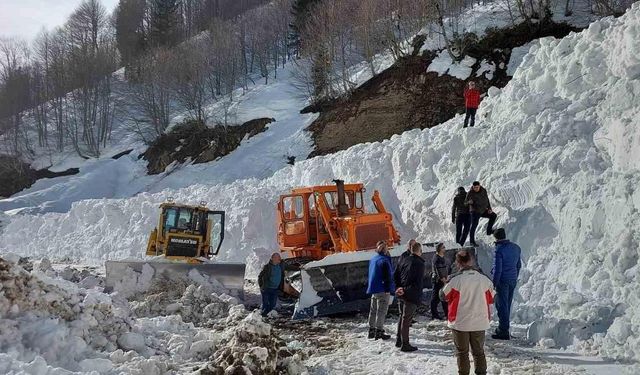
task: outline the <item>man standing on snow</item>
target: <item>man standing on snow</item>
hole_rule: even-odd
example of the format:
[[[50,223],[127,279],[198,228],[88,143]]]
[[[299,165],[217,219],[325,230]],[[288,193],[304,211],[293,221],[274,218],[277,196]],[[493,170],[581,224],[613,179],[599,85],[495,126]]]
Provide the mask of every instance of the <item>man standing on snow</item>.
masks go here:
[[[258,283],[261,290],[262,300],[262,306],[261,313],[263,317],[266,317],[276,306],[279,293],[284,288],[285,276],[284,266],[281,262],[281,257],[279,253],[273,253],[269,262],[263,268],[258,277]]]
[[[492,338],[503,340],[510,340],[510,315],[512,302],[521,266],[521,248],[516,244],[506,239],[505,229],[497,228],[494,233],[496,248],[492,273],[492,280],[497,293],[495,304],[499,319],[499,326]]]
[[[471,216],[469,212],[469,206],[465,202],[467,193],[463,187],[458,187],[457,192],[454,198],[452,208],[452,221],[456,226],[456,243],[457,243],[464,247],[470,228],[471,220]]]
[[[432,260],[432,280],[433,292],[431,298],[430,307],[432,319],[445,320],[448,315],[448,307],[446,301],[440,298],[440,291],[444,286],[446,282],[448,274],[448,270],[447,263],[445,259],[445,246],[443,243],[439,243],[436,248],[436,253]],[[439,302],[442,306],[445,317],[441,317],[438,312],[438,306]]]
[[[412,254],[412,248],[416,242],[416,239],[411,239],[407,245],[407,250],[402,253],[398,259],[396,265],[395,270],[393,276],[395,285],[398,286],[401,284],[401,278],[400,280],[401,273],[398,271],[408,259],[409,261]],[[396,301],[397,301],[398,311],[402,313],[404,306],[404,300],[401,298],[397,298]],[[399,341],[397,341],[396,344],[397,347],[400,347]],[[412,319],[413,322],[413,316]]]
[[[487,366],[484,350],[485,332],[490,326],[491,312],[490,306],[495,295],[491,280],[480,272],[474,269],[472,256],[467,250],[461,250],[456,255],[456,263],[461,272],[452,277],[444,288],[443,293],[449,305],[450,314],[447,327],[451,328],[457,356],[458,374],[465,375],[470,374],[469,347],[474,360],[475,374],[486,374]]]
[[[479,181],[474,181],[471,189],[467,194],[465,202],[469,207],[471,215],[470,237],[471,245],[473,246],[477,246],[475,239],[475,234],[480,218],[487,218],[489,219],[486,232],[490,236],[493,232],[493,226],[497,218],[497,216],[492,210],[487,191],[484,187],[482,187]]]
[[[371,301],[369,315],[369,330],[368,339],[377,339],[388,340],[391,336],[384,332],[384,322],[387,312],[391,296],[395,290],[395,286],[393,280],[393,270],[392,261],[385,241],[379,241],[377,244],[377,254],[369,261],[368,282],[367,294],[371,294]]]
[[[396,269],[396,273],[399,273],[398,278],[399,282],[397,286],[396,295],[403,300],[403,307],[400,313],[396,342],[396,346],[401,348],[401,351],[406,352],[416,351],[418,347],[412,346],[409,342],[409,330],[413,316],[422,299],[423,282],[425,271],[424,259],[422,257],[422,251],[421,244],[415,242],[412,247],[412,254]]]
[[[466,114],[463,127],[466,128],[469,122],[471,127],[474,127],[475,123],[475,116],[480,103],[481,96],[480,92],[476,87],[475,82],[470,81],[467,88],[465,88],[464,93],[465,104],[466,110]]]

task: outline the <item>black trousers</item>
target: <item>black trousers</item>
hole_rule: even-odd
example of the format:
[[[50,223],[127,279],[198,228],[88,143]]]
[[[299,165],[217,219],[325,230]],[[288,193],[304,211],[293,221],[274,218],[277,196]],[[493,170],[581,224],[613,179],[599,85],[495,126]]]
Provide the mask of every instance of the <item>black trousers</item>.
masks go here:
[[[466,241],[469,234],[471,223],[471,214],[469,213],[467,214],[461,214],[457,215],[456,220],[456,242],[462,246],[463,246]]]
[[[480,218],[488,218],[489,220],[487,226],[487,235],[491,235],[493,232],[493,226],[497,218],[497,214],[495,212],[489,213],[485,211],[484,213],[479,213],[471,212],[470,242],[475,243],[475,234]]]
[[[444,285],[440,280],[434,281],[432,297],[431,295],[430,308],[432,317],[435,318],[439,316],[438,309],[438,302],[442,305],[445,319],[448,315],[448,306],[446,301],[440,299],[440,292]]]
[[[468,127],[467,126],[470,120],[470,126],[474,128],[475,122],[475,118],[477,110],[477,108],[466,108],[466,114],[464,122],[464,127]]]

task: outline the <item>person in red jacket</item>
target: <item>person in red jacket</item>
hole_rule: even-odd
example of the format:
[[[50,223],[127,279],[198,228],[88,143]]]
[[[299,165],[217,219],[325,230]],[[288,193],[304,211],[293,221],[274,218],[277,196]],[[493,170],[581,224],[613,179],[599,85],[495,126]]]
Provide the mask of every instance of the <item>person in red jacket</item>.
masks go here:
[[[481,95],[480,91],[476,87],[475,82],[470,81],[467,88],[464,91],[464,95],[466,111],[466,114],[464,122],[464,127],[465,129],[470,121],[470,127],[474,127],[475,123],[475,118],[476,112],[479,106],[481,98],[485,95]]]

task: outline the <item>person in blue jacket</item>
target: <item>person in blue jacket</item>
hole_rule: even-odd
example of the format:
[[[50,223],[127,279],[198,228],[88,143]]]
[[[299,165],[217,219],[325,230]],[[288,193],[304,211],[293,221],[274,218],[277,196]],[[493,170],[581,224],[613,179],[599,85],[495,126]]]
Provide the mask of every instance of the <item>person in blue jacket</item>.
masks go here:
[[[393,279],[393,269],[391,257],[386,242],[378,241],[376,250],[377,254],[369,261],[368,282],[367,294],[371,294],[371,300],[369,316],[369,339],[377,339],[387,340],[391,337],[384,332],[384,324],[391,296],[395,292],[395,287]]]
[[[510,318],[512,301],[521,267],[521,248],[516,244],[506,239],[506,234],[504,228],[499,228],[494,231],[493,235],[496,240],[495,244],[496,248],[494,262],[492,272],[492,280],[497,294],[495,300],[495,305],[499,320],[499,326],[492,338],[502,340],[510,340]]]

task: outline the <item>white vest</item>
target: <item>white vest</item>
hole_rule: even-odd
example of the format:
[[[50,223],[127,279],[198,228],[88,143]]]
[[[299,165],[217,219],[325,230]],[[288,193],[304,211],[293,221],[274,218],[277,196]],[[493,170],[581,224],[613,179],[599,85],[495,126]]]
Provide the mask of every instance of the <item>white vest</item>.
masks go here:
[[[493,302],[495,294],[492,281],[485,275],[475,270],[468,269],[451,278],[449,282],[444,286],[443,291],[445,298],[448,303],[448,326],[453,329],[467,332],[487,330],[490,326],[491,314],[491,306]]]

